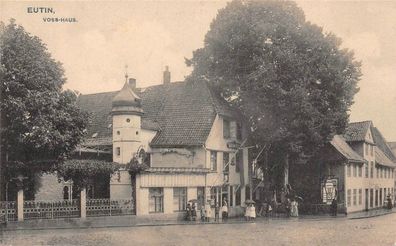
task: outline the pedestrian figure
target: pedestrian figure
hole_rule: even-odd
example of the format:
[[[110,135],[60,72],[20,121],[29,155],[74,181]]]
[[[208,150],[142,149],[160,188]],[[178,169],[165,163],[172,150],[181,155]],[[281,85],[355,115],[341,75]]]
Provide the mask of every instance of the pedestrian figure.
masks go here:
[[[390,211],[391,210],[393,206],[392,207],[392,202],[390,194],[387,196],[387,207]]]
[[[227,221],[228,217],[228,209],[226,200],[224,200],[223,203],[223,205],[221,209],[222,213],[222,221],[225,222]]]
[[[204,205],[201,205],[201,211],[200,209],[201,217],[201,221],[203,222],[207,221],[206,220],[205,208]]]
[[[288,199],[287,197],[285,205],[286,215],[288,217],[290,216],[291,208],[290,210],[291,204],[289,197]]]
[[[253,204],[251,204],[250,209],[250,218],[251,220],[255,220],[256,216],[256,212],[255,205]]]
[[[191,210],[192,212],[192,219],[195,220],[196,220],[197,214],[197,209],[196,211],[197,208],[195,203],[193,201]]]
[[[247,205],[245,211],[245,220],[248,221],[250,220],[250,205]]]
[[[337,216],[337,202],[335,198],[332,200],[331,207],[331,215],[336,216]]]
[[[210,222],[210,217],[212,216],[212,212],[211,207],[208,201],[205,206],[205,212],[206,218],[206,222]]]
[[[295,200],[294,199],[291,203],[291,216],[293,217],[297,217],[299,216],[298,209],[298,202]]]
[[[215,208],[215,221],[218,222],[219,222],[219,214],[220,208],[218,203],[216,203]]]

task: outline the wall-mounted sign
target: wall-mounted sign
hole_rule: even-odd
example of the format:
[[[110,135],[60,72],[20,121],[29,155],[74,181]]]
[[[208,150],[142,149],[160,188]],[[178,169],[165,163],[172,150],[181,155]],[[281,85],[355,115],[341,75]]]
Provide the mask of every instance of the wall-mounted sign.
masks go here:
[[[338,192],[337,188],[338,180],[335,178],[327,178],[322,184],[322,199],[323,203],[330,204],[332,203],[332,200],[337,198],[337,192]]]

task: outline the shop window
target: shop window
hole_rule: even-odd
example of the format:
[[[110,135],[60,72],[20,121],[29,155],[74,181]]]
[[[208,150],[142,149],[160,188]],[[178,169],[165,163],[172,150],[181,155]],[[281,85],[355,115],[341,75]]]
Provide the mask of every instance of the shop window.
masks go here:
[[[362,189],[359,189],[359,200],[358,201],[359,205],[362,205]]]
[[[224,202],[226,202],[228,206],[229,202],[228,204],[228,186],[223,186],[221,189],[221,206],[225,205],[224,204]]]
[[[350,207],[351,205],[351,191],[349,188],[347,191],[347,207]]]
[[[357,204],[357,189],[353,189],[353,206],[356,206]]]
[[[183,187],[178,187],[173,189],[173,210],[176,211],[182,211],[186,210],[187,198],[187,188]]]
[[[213,171],[217,171],[217,152],[215,151],[210,151],[210,169]]]
[[[236,195],[235,198],[236,202],[236,206],[240,206],[241,204],[241,187],[239,186],[236,191]]]
[[[149,188],[149,212],[152,213],[163,213],[164,202],[163,195],[163,188]]]
[[[229,139],[230,137],[230,121],[229,121],[225,119],[223,119],[223,136],[225,139]]]

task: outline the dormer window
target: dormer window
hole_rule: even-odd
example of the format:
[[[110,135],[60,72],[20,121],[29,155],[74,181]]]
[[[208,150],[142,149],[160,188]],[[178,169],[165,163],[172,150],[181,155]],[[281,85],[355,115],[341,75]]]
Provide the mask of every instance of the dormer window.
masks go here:
[[[130,121],[129,117],[128,119],[127,117],[126,122],[129,123]]]

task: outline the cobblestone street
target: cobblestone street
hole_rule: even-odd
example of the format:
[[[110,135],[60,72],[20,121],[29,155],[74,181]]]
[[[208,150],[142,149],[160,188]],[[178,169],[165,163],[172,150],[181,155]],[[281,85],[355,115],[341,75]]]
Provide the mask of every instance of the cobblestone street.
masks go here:
[[[30,230],[8,231],[3,233],[2,245],[259,245],[396,245],[396,213],[372,218],[352,220],[344,218],[298,219],[284,219],[262,220],[252,223],[193,225],[152,226],[86,229]]]

